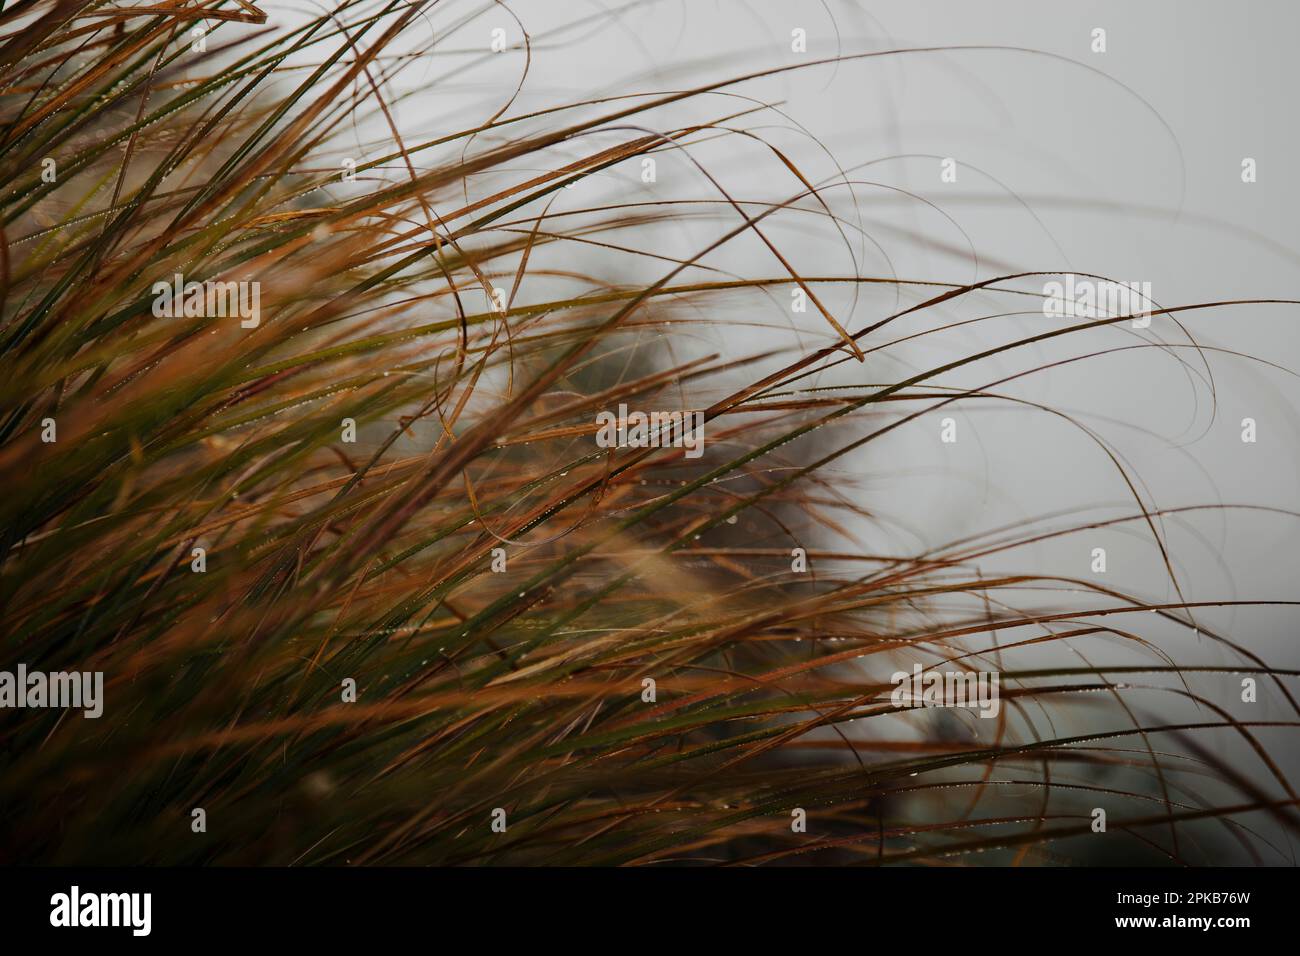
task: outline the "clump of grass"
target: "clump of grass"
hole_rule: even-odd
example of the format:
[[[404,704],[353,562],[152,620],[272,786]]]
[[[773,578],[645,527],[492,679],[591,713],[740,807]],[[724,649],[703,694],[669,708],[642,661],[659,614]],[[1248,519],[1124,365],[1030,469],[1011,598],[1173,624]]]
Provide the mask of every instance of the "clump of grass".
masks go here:
[[[0,722],[0,848],[17,862],[578,864],[1091,860],[1092,808],[1105,803],[1127,859],[1198,861],[1217,853],[1276,854],[1272,832],[1295,829],[1294,791],[1256,730],[1186,684],[1195,671],[1258,674],[1300,716],[1282,671],[1194,618],[1216,595],[1165,602],[1035,571],[986,574],[987,560],[1089,525],[1046,521],[911,555],[845,548],[872,509],[827,467],[937,409],[998,396],[1007,374],[979,389],[944,389],[944,375],[1054,339],[1103,334],[1118,318],[1065,323],[893,381],[816,388],[814,371],[859,369],[906,340],[894,323],[990,295],[1018,302],[1026,274],[961,285],[856,273],[804,275],[781,249],[782,216],[809,212],[829,235],[845,234],[844,197],[774,148],[767,154],[784,193],[741,202],[707,169],[714,196],[562,204],[565,187],[726,136],[760,143],[764,104],[708,97],[741,84],[733,75],[682,90],[516,109],[509,101],[428,141],[407,141],[397,120],[403,77],[433,51],[425,16],[438,15],[438,43],[454,42],[480,11],[365,0],[283,23],[246,2],[131,9],[48,0],[1,11],[4,377],[0,384],[0,597],[5,665],[104,672],[106,709],[99,721],[56,710],[7,711]],[[1004,708],[996,721],[941,720],[891,705],[889,674],[917,663],[1001,672]],[[825,343],[801,351],[755,348],[743,328],[728,350],[676,349],[729,308],[799,288],[825,327]],[[594,416],[619,405],[703,412],[709,439],[698,461],[679,448],[599,448]],[[260,317],[156,316],[155,284],[184,280],[259,283]],[[1127,622],[1146,610],[1231,652],[1228,662],[1173,660]],[[1042,650],[1102,635],[1142,651],[1142,664],[1043,666]],[[1201,706],[1198,716],[1153,719],[1129,705],[1130,688],[1169,677]],[[828,289],[896,290],[903,304],[862,329],[838,318]],[[1267,777],[1252,777],[1196,742],[1200,731],[1231,728]],[[660,227],[687,219],[712,232],[701,248],[666,252]],[[723,105],[712,122],[663,126],[674,104],[702,99]],[[739,242],[754,243],[753,272],[725,275],[709,258]],[[1161,540],[1159,517],[1135,489],[1130,524]],[[361,136],[374,136],[368,159],[345,164]],[[790,828],[795,807],[814,821],[805,834]],[[793,549],[806,551],[810,572],[792,570]]]

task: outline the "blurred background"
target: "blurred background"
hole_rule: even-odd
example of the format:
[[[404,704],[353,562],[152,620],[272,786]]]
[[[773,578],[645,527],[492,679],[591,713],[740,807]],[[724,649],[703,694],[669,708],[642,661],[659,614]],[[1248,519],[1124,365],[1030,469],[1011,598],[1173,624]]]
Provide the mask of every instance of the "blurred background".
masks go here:
[[[669,257],[692,255],[737,220],[718,190],[743,203],[782,202],[804,190],[769,144],[819,186],[841,222],[837,231],[806,198],[768,221],[781,250],[804,275],[875,276],[958,284],[1029,271],[1090,273],[1149,284],[1160,306],[1298,296],[1300,266],[1295,240],[1297,127],[1290,120],[1297,65],[1289,49],[1300,11],[1285,3],[838,2],[524,4],[479,9],[427,62],[405,73],[394,115],[408,140],[439,133],[434,120],[498,101],[516,115],[560,102],[677,90],[802,62],[843,57],[835,62],[748,80],[657,111],[658,132],[711,121],[755,136],[724,135],[658,156],[655,183],[629,162],[581,180],[551,207],[583,210],[614,199],[680,203],[639,258],[565,244],[555,270],[626,271],[629,281],[657,278]],[[1298,509],[1296,306],[1230,305],[1157,317],[1149,331],[1117,327],[1018,349],[946,374],[932,384],[970,388],[1093,351],[1121,350],[1022,376],[997,387],[1005,401],[967,401],[930,413],[839,462],[829,472],[881,519],[851,529],[859,544],[882,553],[913,553],[1006,526],[1054,528],[1134,513],[1134,488],[1152,510],[1212,504]],[[1207,509],[1166,516],[1159,524],[1184,595],[1193,602],[1295,600],[1300,523],[1271,511]],[[1030,295],[975,294],[898,321],[863,342],[864,348],[932,331],[802,381],[826,387],[884,382],[1049,327],[1040,307],[1044,276],[1003,283]],[[771,367],[835,338],[815,309],[792,314],[787,285],[727,300],[690,334],[643,342],[644,349],[731,356],[778,348]],[[981,559],[984,568],[1090,575],[1093,547],[1106,548],[1108,582],[1157,601],[1178,599],[1160,551],[1144,523],[1130,522],[1052,539]],[[1300,664],[1294,608],[1200,608],[1197,617],[1284,668]],[[933,289],[842,284],[817,287],[828,308],[852,332],[935,293]],[[706,256],[710,268],[735,275],[783,274],[770,252],[748,235]],[[1181,662],[1221,662],[1221,651],[1155,618],[1141,632]],[[627,129],[607,129],[570,144],[574,156],[627,137]],[[940,442],[940,419],[957,422],[958,442]],[[1244,417],[1257,422],[1257,442],[1241,441]],[[1245,159],[1255,160],[1256,182],[1242,182]],[[955,160],[955,182],[941,177],[946,158]],[[1209,689],[1231,705],[1230,687]],[[703,221],[686,200],[714,213]],[[1266,691],[1258,707],[1276,716]],[[1150,707],[1182,707],[1164,697]]]
[[[421,71],[398,125],[497,97],[517,114],[558,102],[678,90],[809,61],[839,61],[753,78],[662,109],[639,130],[663,132],[708,122],[753,135],[722,135],[659,155],[653,183],[627,162],[580,181],[551,208],[577,211],[636,196],[652,208],[672,200],[670,221],[639,231],[641,258],[567,244],[554,281],[565,268],[652,282],[672,258],[696,254],[738,217],[722,194],[752,213],[805,191],[786,163],[796,166],[839,218],[835,228],[806,197],[767,221],[771,235],[800,274],[964,284],[1022,272],[1083,272],[1148,284],[1159,306],[1300,297],[1293,105],[1298,8],[1282,3],[846,2],[805,0],[777,3],[518,4],[485,11]],[[1296,305],[1247,303],[1160,315],[1146,331],[1119,326],[1008,351],[928,381],[939,388],[994,388],[999,399],[963,401],[919,416],[821,473],[875,518],[816,533],[819,547],[865,554],[914,554],[1006,527],[1032,536],[1135,514],[1135,498],[1153,512],[1167,555],[1146,523],[1132,520],[1057,536],[978,558],[981,573],[1028,571],[1098,582],[1157,602],[1282,602],[1298,600],[1300,521],[1279,512],[1300,510]],[[867,362],[843,361],[799,384],[832,388],[887,383],[1052,327],[1040,308],[1045,275],[998,284],[1028,294],[976,293],[898,320],[863,340]],[[772,369],[836,338],[817,311],[791,312],[788,284],[724,299],[684,335],[641,334],[643,354],[744,356],[770,348]],[[1146,641],[1182,667],[1219,666],[1241,660],[1201,634],[1149,613],[1105,619],[1132,640],[1102,635],[1020,652],[1019,666],[1150,662]],[[1155,723],[1214,719],[1183,692],[1197,693],[1245,721],[1285,720],[1290,714],[1276,687],[1262,680],[1257,703],[1242,703],[1239,675],[1189,672],[1182,680],[1136,675],[1124,699],[1139,717]],[[1195,608],[1193,620],[1280,668],[1300,667],[1295,607],[1263,604]],[[817,294],[852,333],[941,290],[917,285],[826,283]],[[781,266],[756,238],[745,235],[704,257],[714,275],[781,277]],[[1197,738],[1254,782],[1273,782],[1241,735],[1224,729]],[[1080,733],[1112,727],[1114,714],[1045,714],[1039,732]],[[1019,595],[1020,606],[1103,606],[1105,601],[1063,582],[1060,590]],[[1286,773],[1300,771],[1300,754],[1288,729],[1260,728],[1257,733]],[[962,714],[893,727],[900,736],[961,734]],[[509,48],[493,56],[465,47],[465,39],[503,29]],[[571,144],[574,157],[631,134],[612,128]],[[858,418],[820,439],[825,449],[865,434]],[[958,441],[939,440],[944,418],[955,420]],[[1093,569],[1095,548],[1106,549],[1104,576]],[[1258,429],[1254,443],[1241,440],[1246,418]],[[1027,628],[993,640],[1032,637]]]
[[[1080,272],[1147,284],[1160,307],[1300,296],[1300,260],[1295,241],[1297,126],[1291,120],[1297,65],[1290,49],[1300,12],[1288,3],[1143,2],[734,2],[516,5],[479,8],[437,46],[441,22],[431,18],[436,54],[403,75],[393,117],[409,141],[439,135],[438,125],[496,102],[511,115],[569,102],[681,90],[801,63],[836,61],[731,83],[637,119],[637,131],[663,132],[709,122],[734,131],[659,154],[652,183],[630,162],[580,180],[550,207],[576,215],[611,201],[637,201],[671,216],[637,232],[639,254],[564,243],[518,292],[518,302],[565,285],[565,270],[651,281],[739,221],[727,197],[752,213],[806,191],[787,163],[819,187],[838,224],[805,197],[764,224],[803,276],[860,276],[959,284],[1026,272]],[[1046,532],[1135,514],[1135,493],[1147,510],[1229,505],[1167,514],[1155,519],[1168,547],[1169,566],[1146,523],[1136,520],[1055,537],[978,559],[982,572],[1027,570],[1074,579],[1093,575],[1093,548],[1106,549],[1105,584],[1156,602],[1180,600],[1196,602],[1297,600],[1300,521],[1269,509],[1300,510],[1296,306],[1283,304],[1227,305],[1157,317],[1147,331],[1118,326],[1014,349],[927,382],[945,388],[995,387],[999,399],[963,401],[926,414],[837,462],[822,474],[876,518],[818,534],[822,548],[910,555],[1001,528]],[[800,383],[831,388],[885,383],[1052,327],[1042,310],[1043,275],[998,284],[1005,292],[972,294],[898,320],[863,340],[867,362],[845,361]],[[639,331],[642,356],[742,355],[772,349],[771,369],[836,338],[817,311],[791,312],[789,284],[727,298],[671,337]],[[1198,607],[1195,619],[1283,669],[1300,665],[1293,606]],[[816,287],[828,308],[851,333],[942,290],[913,284],[830,283]],[[1235,659],[1208,639],[1153,615],[1115,624],[1186,665],[1220,665]],[[680,281],[784,273],[758,239],[745,235],[708,255]],[[1258,704],[1241,704],[1237,676],[1188,674],[1186,685],[1246,719],[1284,719],[1275,689],[1262,683]],[[1036,651],[1042,663],[1151,660],[1107,635]],[[1206,716],[1178,692],[1178,680],[1128,694],[1135,711],[1157,722]],[[557,162],[627,139],[632,130],[614,124],[556,149]],[[1247,777],[1266,776],[1238,735],[1224,730],[1201,739],[1217,751],[1237,755]],[[1259,731],[1287,771],[1300,770],[1300,756],[1285,731]],[[390,147],[380,118],[356,134],[359,158]],[[1104,603],[1066,585],[1041,597],[1043,607]],[[822,439],[827,448],[865,433],[858,419]],[[939,440],[944,417],[956,421],[957,442]],[[1242,442],[1244,418],[1256,421],[1257,441]],[[1255,182],[1242,181],[1245,160],[1254,160]],[[398,181],[407,173],[397,165],[379,174]],[[1061,732],[1092,726],[1081,716]]]

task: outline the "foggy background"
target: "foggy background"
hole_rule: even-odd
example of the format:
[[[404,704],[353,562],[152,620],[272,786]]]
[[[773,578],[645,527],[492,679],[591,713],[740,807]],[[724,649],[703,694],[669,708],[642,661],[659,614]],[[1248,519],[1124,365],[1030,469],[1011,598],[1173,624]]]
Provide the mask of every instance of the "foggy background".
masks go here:
[[[610,111],[620,94],[660,94],[772,68],[875,51],[914,50],[779,73],[685,100],[556,148],[557,164],[638,135],[755,111],[724,123],[763,137],[817,184],[853,179],[822,194],[845,224],[842,237],[808,200],[764,223],[802,275],[879,276],[956,284],[1029,271],[1092,273],[1150,285],[1161,307],[1240,299],[1300,298],[1294,100],[1299,71],[1291,48],[1300,16],[1294,4],[1181,2],[731,2],[639,4],[535,3],[477,7],[460,19],[429,17],[436,53],[403,74],[393,114],[409,143],[441,135],[465,117],[509,105],[506,117],[586,99],[612,98],[565,119]],[[1038,372],[998,387],[1001,394],[1068,414],[1107,445],[1128,470],[1147,508],[1238,504],[1299,511],[1297,435],[1298,306],[1259,303],[1183,312],[1136,333],[1124,324],[999,355],[930,383],[967,388],[1088,352],[1163,341],[1174,349],[1131,349]],[[840,461],[826,473],[881,519],[852,529],[859,549],[910,554],[1009,525],[1046,531],[1134,512],[1134,495],[1101,445],[1070,421],[1024,404],[971,401],[935,411]],[[1190,601],[1295,601],[1300,521],[1261,510],[1202,510],[1161,521],[1184,598]],[[721,198],[709,175],[740,201],[781,202],[802,191],[797,179],[759,141],[728,135],[658,155],[657,182],[642,183],[635,160],[585,178],[554,201],[552,214],[607,202]],[[864,366],[850,360],[800,385],[880,384],[1048,328],[1040,293],[1049,276],[1005,284],[1030,296],[972,295],[904,319],[861,341],[865,349],[948,322],[994,317],[875,352]],[[1074,534],[981,560],[982,568],[1088,578],[1094,546],[1107,549],[1106,584],[1156,602],[1179,600],[1148,528],[1134,522]],[[816,309],[791,315],[788,285],[710,305],[695,333],[645,347],[737,358],[767,348],[815,348],[835,341]],[[1283,669],[1300,666],[1294,607],[1198,608],[1195,617]],[[818,285],[815,290],[844,326],[854,332],[938,290]],[[1155,643],[1180,664],[1222,664],[1235,658],[1191,632],[1136,613],[1111,622]],[[682,219],[638,232],[653,253],[685,259],[738,220],[719,204],[712,222]],[[660,277],[671,263],[571,248],[544,261],[550,266],[644,282]],[[1258,705],[1242,705],[1235,675],[1192,675],[1191,686],[1243,717],[1270,721],[1294,716],[1263,680]],[[780,276],[783,271],[762,244],[747,235],[707,257],[708,266],[738,276]],[[1152,693],[1138,708],[1171,721],[1199,713],[1184,701]],[[1288,732],[1259,734],[1292,773],[1300,764]],[[378,124],[357,132],[357,152],[393,148]],[[1151,661],[1111,640],[1091,660]],[[528,280],[518,300],[558,294],[561,280]],[[956,419],[959,442],[940,443],[941,418]],[[1240,751],[1241,739],[1226,732],[1203,741]],[[505,183],[486,179],[466,186],[467,199]],[[941,182],[941,159],[956,159],[957,182]],[[509,49],[488,52],[492,29],[504,29]],[[1258,442],[1242,443],[1241,421],[1257,421]],[[1186,347],[1190,341],[1281,365]],[[794,29],[806,30],[807,53],[791,51]],[[1257,163],[1257,182],[1242,182],[1242,160]],[[1033,660],[1059,662],[1063,649],[1047,648]],[[1103,605],[1080,590],[1072,607]],[[1105,53],[1092,50],[1097,28],[1105,30]],[[863,433],[860,421],[838,436],[845,442]],[[787,352],[761,370],[780,368],[795,356]]]
[[[1297,129],[1292,117],[1298,69],[1289,46],[1300,12],[1284,3],[815,2],[513,5],[534,41],[527,80],[511,112],[622,92],[661,92],[805,60],[913,47],[992,46],[857,59],[756,80],[661,111],[664,130],[768,102],[780,109],[731,124],[761,131],[815,180],[832,179],[841,167],[880,187],[826,193],[842,216],[857,216],[874,244],[852,235],[861,274],[959,282],[1030,270],[1086,272],[1149,283],[1161,306],[1236,299],[1300,297],[1300,256],[1295,247]],[[1209,356],[1213,395],[1197,355],[1144,350],[1092,359],[1019,380],[1006,390],[1079,417],[1114,446],[1160,507],[1224,502],[1297,509],[1296,378],[1285,372],[1221,353]],[[1107,456],[1068,422],[1032,410],[969,403],[910,426],[840,468],[867,470],[872,507],[898,520],[891,547],[931,544],[1065,508],[1103,517],[1132,509],[1132,497]],[[1277,515],[1205,512],[1165,525],[1190,598],[1295,599],[1297,522]],[[1091,546],[1107,547],[1110,576],[1157,599],[1174,597],[1147,530],[1131,525],[1019,553],[1011,561],[1086,575]],[[1297,307],[1253,304],[1178,314],[1196,341],[1298,368]],[[892,350],[862,370],[846,362],[819,383],[870,382],[1041,329],[1040,301],[1025,298],[1022,317],[979,323]],[[690,150],[734,196],[781,200],[799,187],[761,147],[729,139]],[[518,81],[524,53],[515,47],[448,85],[434,83],[398,107],[402,128],[463,99],[504,99]],[[660,157],[657,185],[640,184],[634,163],[592,177],[571,190],[573,206],[611,196],[713,194],[699,171],[670,155]],[[980,384],[1054,358],[1139,342],[1121,327],[995,359],[941,380],[946,384]],[[797,267],[807,274],[851,274],[855,266],[842,242],[822,219],[772,231]],[[1296,660],[1294,614],[1284,608],[1204,612],[1258,648]],[[772,340],[820,345],[832,340],[816,310],[790,316],[785,288],[755,304]],[[851,332],[893,311],[893,292],[817,289]],[[896,324],[897,333],[1011,308],[1007,297],[984,297]],[[708,260],[746,275],[781,273],[757,243],[736,242]],[[519,26],[495,9],[447,39],[470,60],[472,39],[498,25],[518,45]],[[721,228],[666,230],[672,254],[691,255]],[[717,336],[699,347],[738,355],[755,343]],[[960,423],[957,444],[940,444],[937,419],[950,414]],[[1188,342],[1165,316],[1150,329],[1166,342]],[[957,159],[958,182],[940,182],[939,159]],[[1258,443],[1241,443],[1243,417],[1258,421]],[[807,54],[790,51],[794,28],[807,30]],[[1244,157],[1257,160],[1257,182],[1241,182]],[[575,157],[609,141],[594,137],[572,146]],[[1092,52],[1094,28],[1106,30],[1106,53]],[[440,61],[419,71],[427,82],[446,69]],[[1044,278],[1015,285],[1039,293]]]

